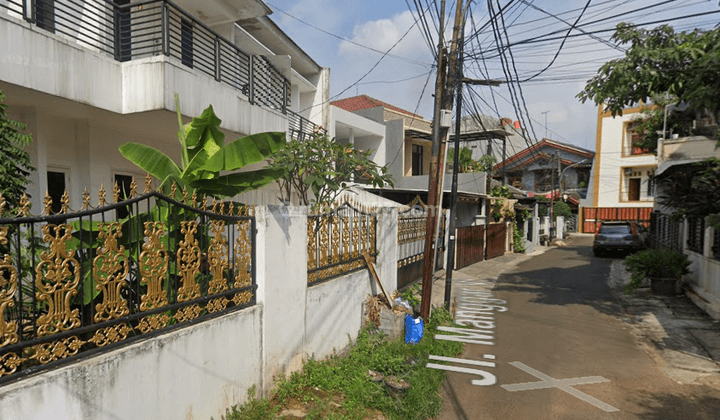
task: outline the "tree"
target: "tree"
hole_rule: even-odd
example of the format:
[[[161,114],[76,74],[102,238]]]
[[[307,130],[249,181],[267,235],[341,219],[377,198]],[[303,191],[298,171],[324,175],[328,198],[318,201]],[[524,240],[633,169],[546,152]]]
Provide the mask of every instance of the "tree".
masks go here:
[[[274,154],[269,169],[283,172],[278,181],[282,201],[290,201],[293,191],[297,194],[302,205],[319,205],[332,203],[342,191],[348,189],[351,181],[363,181],[379,188],[387,184],[393,186],[393,177],[387,173],[387,168],[378,166],[369,157],[371,152],[358,150],[351,145],[345,146],[323,134],[315,133],[309,140],[303,141],[294,140],[288,143],[285,148]]]
[[[658,96],[671,95],[690,103],[697,109],[707,109],[716,114],[720,109],[720,70],[720,27],[709,31],[675,32],[670,26],[665,25],[652,29],[641,29],[629,23],[619,23],[611,39],[622,44],[630,44],[626,51],[625,57],[609,61],[600,68],[597,75],[588,81],[585,87],[577,96],[583,103],[587,100],[592,100],[597,104],[603,104],[606,110],[611,112],[613,116],[622,115],[622,109]]]
[[[180,167],[171,158],[153,147],[135,143],[124,143],[119,149],[122,155],[133,163],[161,181],[160,188],[166,191],[174,183],[181,189],[186,188],[190,193],[195,192],[200,196],[205,194],[215,197],[231,197],[246,191],[257,189],[276,181],[283,174],[280,170],[266,167],[255,171],[232,172],[251,164],[261,162],[285,146],[285,133],[279,132],[260,133],[240,138],[224,145],[224,135],[219,129],[221,121],[214,113],[212,105],[208,106],[199,117],[194,118],[190,123],[182,124],[178,99],[176,94],[176,106],[179,126],[178,137],[181,146],[182,160]]]
[[[31,164],[28,152],[24,150],[32,141],[31,135],[21,133],[26,129],[26,125],[22,123],[9,118],[7,112],[8,106],[4,102],[7,96],[0,90],[0,192],[10,208],[16,208],[22,196],[26,191],[26,186],[29,182],[28,176],[35,169]]]

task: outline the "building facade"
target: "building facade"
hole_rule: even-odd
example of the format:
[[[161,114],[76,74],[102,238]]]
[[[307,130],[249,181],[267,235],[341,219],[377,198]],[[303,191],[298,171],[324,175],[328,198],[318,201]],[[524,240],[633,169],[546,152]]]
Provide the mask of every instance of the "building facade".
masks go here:
[[[27,124],[33,141],[29,151],[36,170],[29,188],[34,208],[39,209],[46,191],[56,201],[66,189],[70,195],[70,208],[80,208],[84,188],[94,197],[102,186],[109,191],[115,183],[125,185],[130,178],[144,178],[144,174],[118,152],[118,147],[129,141],[153,146],[179,162],[180,148],[176,142],[177,124],[175,94],[179,97],[182,114],[187,117],[199,116],[210,103],[222,121],[221,128],[229,141],[241,136],[268,131],[283,131],[297,137],[327,123],[327,111],[323,104],[329,96],[329,70],[318,65],[267,17],[273,11],[262,1],[151,1],[136,5],[121,1],[116,3],[94,0],[79,2],[64,0],[24,2],[20,0],[2,0],[0,4],[0,88],[7,94],[11,117]],[[259,191],[244,197],[246,202],[277,202],[273,191]]]
[[[603,112],[601,104],[598,111],[596,147],[592,178],[590,184],[588,198],[585,202],[585,206],[589,207],[618,208],[633,207],[642,208],[652,208],[655,194],[655,186],[652,178],[657,167],[657,156],[649,150],[635,146],[637,142],[641,140],[639,135],[636,131],[636,122],[641,116],[642,107],[624,110],[622,116],[613,117],[609,112]]]

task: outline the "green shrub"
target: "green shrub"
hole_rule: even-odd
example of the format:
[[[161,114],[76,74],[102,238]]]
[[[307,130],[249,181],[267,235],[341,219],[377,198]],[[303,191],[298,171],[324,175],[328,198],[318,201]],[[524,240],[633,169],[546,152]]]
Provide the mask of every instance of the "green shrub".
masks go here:
[[[673,278],[680,279],[681,276],[690,272],[689,267],[691,263],[686,255],[680,252],[669,250],[665,250],[647,249],[628,256],[624,259],[624,264],[631,277],[631,279],[625,289],[627,293],[640,286],[643,280],[650,277],[659,278]]]

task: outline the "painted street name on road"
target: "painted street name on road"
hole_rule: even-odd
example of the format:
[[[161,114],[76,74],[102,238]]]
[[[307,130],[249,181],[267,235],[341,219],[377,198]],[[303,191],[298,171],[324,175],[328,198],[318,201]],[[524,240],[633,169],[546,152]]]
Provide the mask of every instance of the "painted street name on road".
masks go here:
[[[508,301],[494,298],[491,291],[493,283],[477,280],[469,280],[455,279],[452,284],[456,289],[457,303],[455,317],[455,323],[471,328],[438,327],[438,330],[455,334],[456,335],[436,334],[435,338],[440,340],[455,341],[471,344],[494,346],[495,312],[505,312],[509,309],[504,306]],[[428,363],[425,367],[480,376],[482,379],[471,379],[471,384],[479,386],[487,386],[494,385],[497,381],[496,375],[484,370],[432,363]],[[493,368],[497,365],[493,362],[471,360],[430,355],[430,359],[454,363]],[[495,360],[495,355],[484,353],[483,358],[489,360]]]

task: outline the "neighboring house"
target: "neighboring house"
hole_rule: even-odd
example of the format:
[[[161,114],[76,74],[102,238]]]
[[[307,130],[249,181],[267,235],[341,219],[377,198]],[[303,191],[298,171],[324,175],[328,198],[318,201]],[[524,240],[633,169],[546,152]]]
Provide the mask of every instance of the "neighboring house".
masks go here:
[[[603,111],[603,105],[599,105],[598,113],[595,159],[593,164],[586,198],[580,201],[580,206],[584,209],[580,212],[582,231],[588,233],[594,232],[600,220],[628,220],[640,222],[647,227],[654,203],[655,191],[655,184],[653,176],[657,167],[657,158],[654,153],[637,145],[643,139],[637,129],[637,122],[642,116],[641,111],[648,106],[642,106],[623,110],[623,115],[614,117],[608,112]]]
[[[115,182],[126,189],[131,177],[144,178],[142,171],[123,158],[118,151],[119,145],[131,141],[155,146],[179,162],[174,94],[179,96],[182,113],[188,117],[198,116],[211,103],[222,122],[227,142],[241,136],[266,131],[285,131],[297,139],[328,123],[328,111],[323,105],[329,96],[329,70],[318,65],[268,18],[271,10],[262,0],[181,0],[174,3],[162,0],[144,2],[139,5],[92,0],[73,2],[66,0],[24,2],[20,0],[2,0],[0,4],[0,89],[6,92],[12,116],[28,125],[34,141],[29,149],[33,165],[37,168],[30,187],[34,209],[39,209],[46,190],[57,203],[63,191],[68,189],[71,208],[81,208],[84,188],[95,198],[102,184],[107,192]],[[247,202],[277,202],[273,191],[261,191],[245,196]]]
[[[575,193],[584,196],[589,178],[591,168],[595,153],[572,145],[548,139],[542,139],[541,141],[509,157],[504,161],[495,165],[495,172],[504,178],[506,184],[530,192],[541,193],[557,192],[558,195]]]
[[[388,171],[395,178],[394,189],[385,189],[377,193],[405,204],[419,194],[423,201],[427,201],[428,179],[431,154],[432,136],[431,122],[414,113],[365,95],[360,95],[331,102],[331,114],[343,118],[350,119],[344,111],[385,126],[385,136],[381,139],[379,131],[372,135],[370,126],[360,133],[354,132],[354,143],[359,147],[373,150],[373,159],[377,164],[388,167]],[[483,199],[486,195],[486,174],[481,172],[459,174],[458,187],[462,199],[458,209],[458,226],[467,226],[484,223]],[[446,172],[443,187],[443,206],[447,208],[452,184],[452,175]],[[331,132],[335,130],[338,141],[350,143],[349,130],[341,124],[335,128],[331,127]],[[479,136],[476,131],[467,136]],[[340,132],[344,137],[337,136]],[[492,135],[486,132],[485,136]]]
[[[499,118],[482,115],[470,115],[462,118],[460,126],[460,146],[470,149],[472,153],[472,159],[476,161],[486,155],[492,155],[496,163],[504,161],[508,156],[512,156],[532,145],[532,143],[518,122],[507,118]],[[454,129],[451,129],[449,147],[454,147]]]
[[[587,198],[583,205],[587,207],[623,208],[632,207],[649,209],[653,207],[655,193],[654,188],[653,176],[657,167],[657,157],[650,151],[640,148],[634,145],[642,139],[635,130],[636,122],[640,117],[641,107],[624,110],[622,116],[613,117],[609,112],[604,112],[601,104],[598,111],[596,150],[592,177]]]
[[[696,304],[704,309],[716,319],[720,319],[720,229],[714,229],[708,225],[705,217],[687,215],[682,221],[676,222],[668,216],[673,210],[656,203],[651,233],[653,246],[675,249],[685,252],[692,262],[690,274],[685,276],[694,293],[689,294]],[[686,175],[694,176],[704,167],[698,163],[709,158],[720,158],[720,150],[717,146],[718,140],[701,136],[660,140],[658,144],[658,166],[656,172],[658,187],[658,197],[662,197],[665,186],[663,181],[671,177]],[[708,197],[709,201],[718,197]]]

